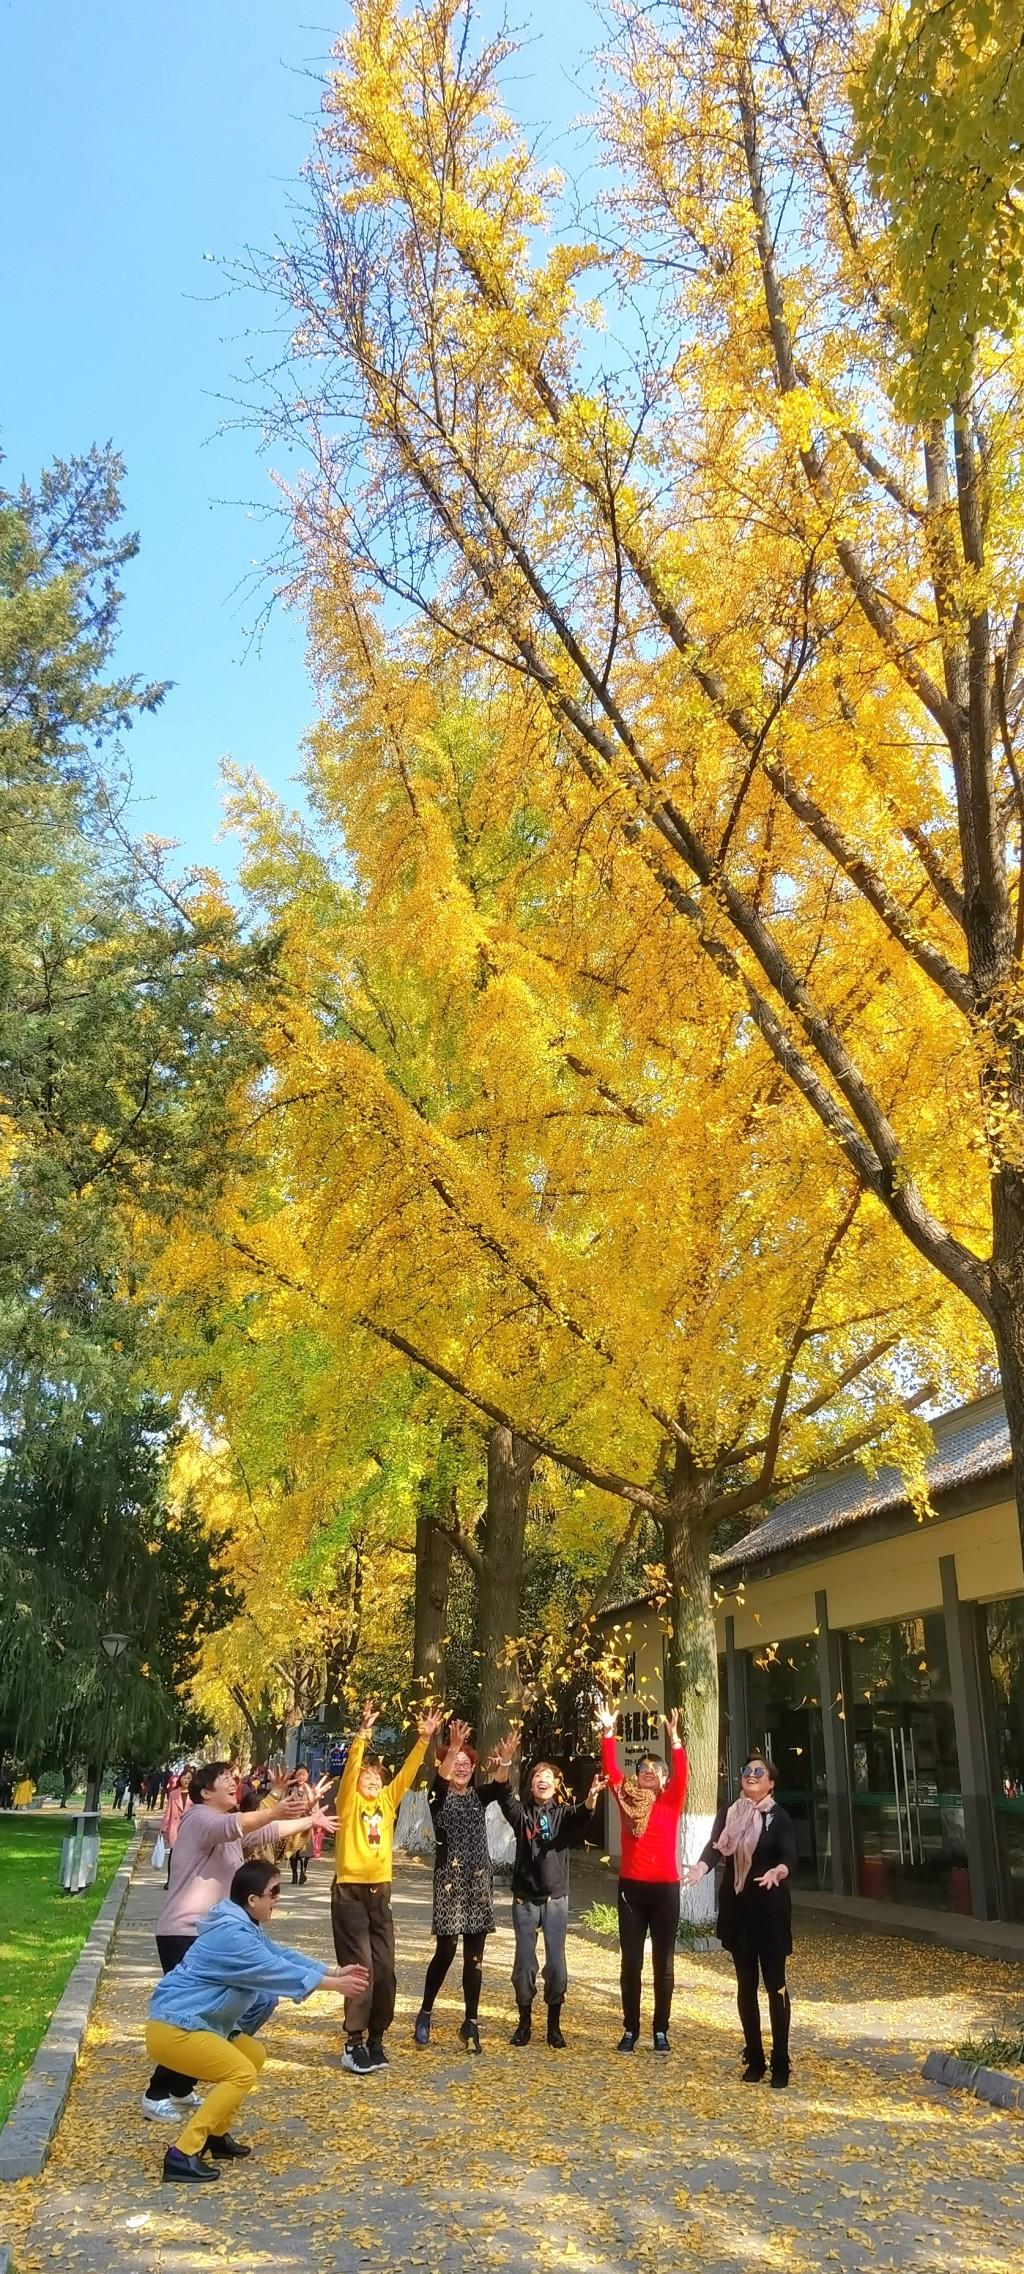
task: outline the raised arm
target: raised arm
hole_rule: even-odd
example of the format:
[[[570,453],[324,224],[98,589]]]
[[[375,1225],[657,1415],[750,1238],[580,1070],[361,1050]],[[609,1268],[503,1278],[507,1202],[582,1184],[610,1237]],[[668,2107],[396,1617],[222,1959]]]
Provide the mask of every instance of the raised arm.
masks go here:
[[[617,1716],[607,1701],[599,1701],[597,1707],[597,1719],[601,1732],[602,1772],[613,1792],[617,1794],[617,1789],[623,1781],[623,1772],[618,1762],[615,1732]]]
[[[671,1748],[671,1771],[667,1794],[670,1804],[681,1814],[685,1804],[688,1774],[687,1755],[679,1731],[679,1709],[674,1710],[663,1717]]]
[[[421,1716],[418,1722],[418,1737],[400,1770],[382,1795],[395,1813],[405,1793],[411,1789],[424,1759],[430,1742],[440,1724],[442,1716],[439,1710],[429,1712]]]

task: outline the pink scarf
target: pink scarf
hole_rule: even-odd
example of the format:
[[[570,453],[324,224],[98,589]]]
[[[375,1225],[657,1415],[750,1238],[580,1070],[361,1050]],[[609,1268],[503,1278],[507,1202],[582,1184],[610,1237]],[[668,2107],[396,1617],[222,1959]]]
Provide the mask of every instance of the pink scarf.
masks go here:
[[[737,1893],[741,1891],[748,1877],[752,1861],[763,1827],[765,1809],[774,1806],[774,1794],[763,1804],[755,1803],[742,1796],[732,1803],[728,1811],[722,1830],[714,1844],[724,1856],[734,1855],[734,1882]]]

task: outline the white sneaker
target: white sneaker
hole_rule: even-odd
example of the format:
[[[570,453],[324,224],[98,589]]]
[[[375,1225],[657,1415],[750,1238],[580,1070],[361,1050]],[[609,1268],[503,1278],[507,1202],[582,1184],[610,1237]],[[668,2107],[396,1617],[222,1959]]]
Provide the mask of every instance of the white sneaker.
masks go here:
[[[182,2096],[172,2095],[168,2096],[173,2107],[178,2111],[185,2112],[201,2105],[202,2096],[194,2089],[187,2094]]]
[[[182,2122],[182,2106],[167,2097],[153,2100],[145,2092],[141,2099],[142,2114],[152,2120]]]

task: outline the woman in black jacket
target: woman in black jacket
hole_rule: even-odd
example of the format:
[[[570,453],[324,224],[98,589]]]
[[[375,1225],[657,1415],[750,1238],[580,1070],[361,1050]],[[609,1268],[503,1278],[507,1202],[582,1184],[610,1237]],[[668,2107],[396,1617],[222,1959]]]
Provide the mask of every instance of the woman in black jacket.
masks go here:
[[[537,1935],[542,1932],[545,1952],[544,1995],[547,2014],[547,2044],[554,2049],[565,2049],[560,2017],[567,1988],[565,1947],[568,1922],[569,1850],[582,1845],[592,1830],[593,1812],[604,1781],[595,1775],[585,1800],[577,1805],[558,1800],[558,1773],[548,1761],[537,1761],[531,1772],[527,1799],[512,1791],[508,1778],[519,1735],[514,1731],[496,1753],[494,1773],[496,1794],[516,1841],[512,1886],[515,1957],[512,1976],[519,2018],[511,2043],[519,2048],[529,2044],[532,2032],[532,2009],[537,1987]]]
[[[797,1861],[793,1821],[775,1800],[776,1770],[764,1754],[752,1753],[742,1772],[740,1797],[716,1816],[711,1835],[700,1859],[682,1872],[682,1884],[693,1885],[724,1860],[717,1921],[719,1939],[733,1957],[737,1980],[737,2000],[745,2047],[744,2082],[758,2082],[767,2074],[759,2002],[759,1974],[768,1994],[772,2041],[770,2085],[779,2090],[789,2084],[790,1999],[786,1983],[786,1961],[792,1949],[790,1877]]]

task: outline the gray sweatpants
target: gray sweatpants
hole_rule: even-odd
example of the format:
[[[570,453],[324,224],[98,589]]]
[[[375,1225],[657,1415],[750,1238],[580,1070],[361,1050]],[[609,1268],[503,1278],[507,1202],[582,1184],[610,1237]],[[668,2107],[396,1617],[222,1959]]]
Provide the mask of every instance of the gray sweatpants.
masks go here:
[[[517,2004],[521,2008],[533,2003],[537,1985],[537,1934],[541,1930],[544,1939],[545,1961],[543,1972],[545,2003],[550,2006],[562,2004],[567,1987],[565,1948],[568,1920],[568,1896],[544,1898],[534,1901],[514,1896],[512,1909],[515,1940],[515,1955],[512,1978]]]

